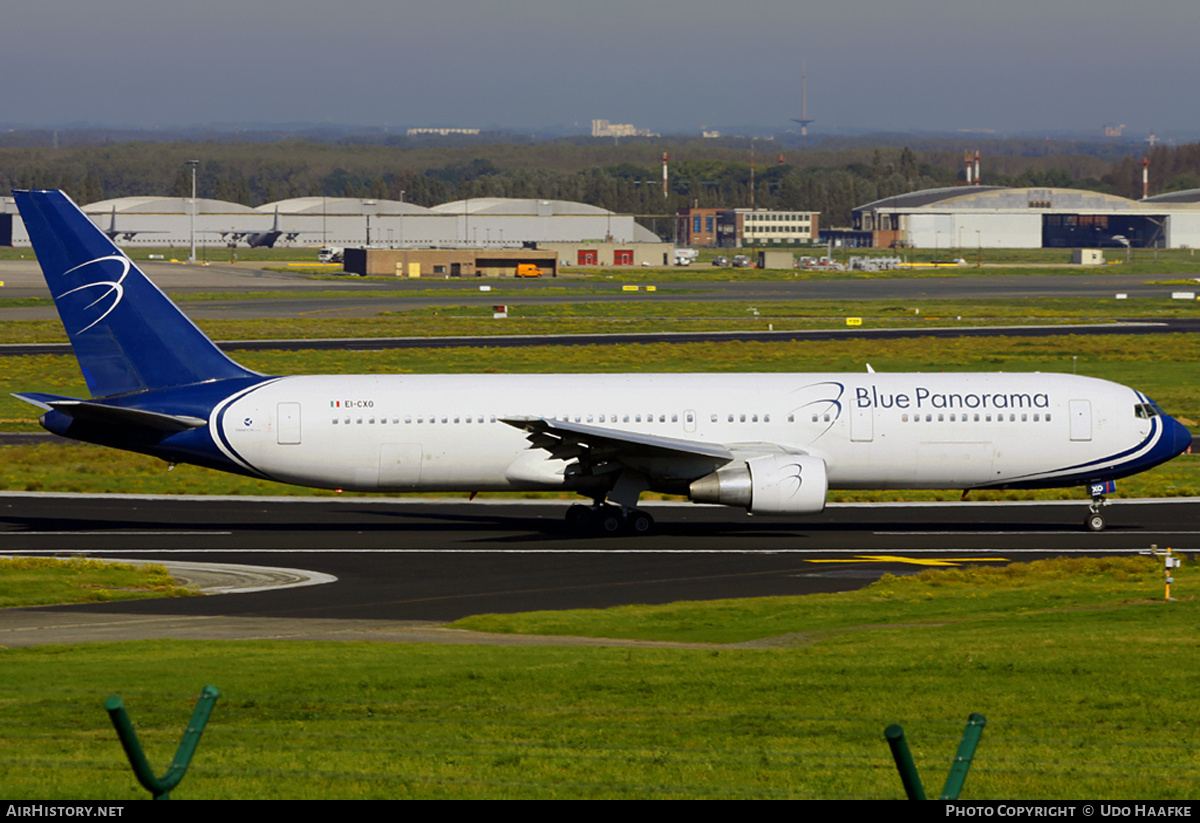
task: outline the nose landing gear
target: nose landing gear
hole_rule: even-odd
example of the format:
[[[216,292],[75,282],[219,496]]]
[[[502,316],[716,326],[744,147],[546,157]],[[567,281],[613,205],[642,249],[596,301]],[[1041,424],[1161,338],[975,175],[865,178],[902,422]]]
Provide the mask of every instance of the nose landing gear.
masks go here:
[[[1100,509],[1111,504],[1103,495],[1093,495],[1091,503],[1089,507],[1089,513],[1085,521],[1085,525],[1088,530],[1095,532],[1103,531],[1107,525],[1105,519]]]

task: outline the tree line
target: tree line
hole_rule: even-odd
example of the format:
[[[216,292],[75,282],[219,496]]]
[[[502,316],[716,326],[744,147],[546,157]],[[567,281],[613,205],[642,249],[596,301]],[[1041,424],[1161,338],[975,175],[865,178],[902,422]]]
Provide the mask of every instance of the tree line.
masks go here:
[[[959,151],[886,146],[804,150],[745,140],[717,145],[702,141],[605,146],[561,140],[538,144],[507,144],[409,148],[387,145],[344,145],[284,139],[273,143],[164,143],[130,142],[99,146],[0,148],[0,186],[11,188],[61,188],[80,204],[133,195],[191,196],[192,176],[188,160],[197,160],[197,196],[254,206],[286,198],[311,196],[395,199],[426,206],[462,199],[489,197],[555,199],[581,202],[619,212],[639,215],[642,222],[665,235],[671,232],[670,220],[661,219],[686,206],[733,208],[744,207],[821,212],[823,226],[849,226],[853,207],[916,190],[957,185],[965,180],[963,156]],[[1114,160],[1076,153],[1065,143],[1061,154],[988,154],[983,157],[985,185],[1083,188],[1137,198],[1141,197],[1141,156],[1124,156]],[[1200,187],[1200,143],[1175,147],[1159,146],[1149,150],[1151,193]],[[670,153],[668,189],[664,197],[660,154]]]

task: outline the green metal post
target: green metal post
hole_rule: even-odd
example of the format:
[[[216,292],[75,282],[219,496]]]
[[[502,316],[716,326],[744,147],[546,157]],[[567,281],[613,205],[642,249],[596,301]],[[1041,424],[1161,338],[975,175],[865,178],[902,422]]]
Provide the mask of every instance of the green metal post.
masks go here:
[[[972,713],[965,728],[962,739],[949,773],[940,800],[955,800],[959,797],[984,727],[986,723],[985,717],[977,713]]]
[[[185,775],[216,701],[220,694],[214,686],[204,686],[190,722],[182,738],[174,759],[162,778],[155,777],[140,745],[136,733],[120,698],[114,695],[106,700],[104,704],[139,783],[157,799],[169,799],[169,792],[175,788]]]
[[[902,727],[897,724],[892,724],[886,728],[884,733],[891,750],[907,796],[909,800],[927,800],[926,796],[910,751],[906,741]]]

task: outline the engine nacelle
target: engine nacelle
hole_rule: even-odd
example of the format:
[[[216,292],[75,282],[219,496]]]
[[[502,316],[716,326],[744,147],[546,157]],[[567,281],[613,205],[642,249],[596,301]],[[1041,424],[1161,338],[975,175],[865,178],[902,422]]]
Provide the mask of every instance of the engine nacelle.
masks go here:
[[[820,513],[824,508],[828,487],[827,469],[823,460],[809,455],[767,455],[747,460],[742,466],[725,468],[690,483],[689,496],[693,501],[745,507],[752,513],[770,515],[796,515]]]

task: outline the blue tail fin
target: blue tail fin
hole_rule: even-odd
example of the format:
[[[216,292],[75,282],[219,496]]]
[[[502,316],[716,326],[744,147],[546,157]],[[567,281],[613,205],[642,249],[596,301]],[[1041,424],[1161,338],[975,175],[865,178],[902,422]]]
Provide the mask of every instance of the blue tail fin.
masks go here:
[[[59,191],[13,191],[20,213],[84,376],[93,398],[194,384],[210,380],[256,376],[228,358],[88,219],[66,195]]]

